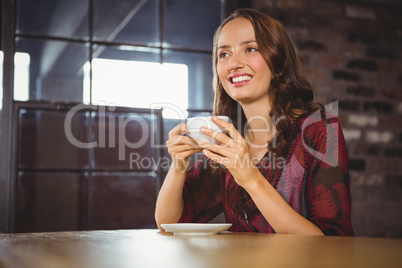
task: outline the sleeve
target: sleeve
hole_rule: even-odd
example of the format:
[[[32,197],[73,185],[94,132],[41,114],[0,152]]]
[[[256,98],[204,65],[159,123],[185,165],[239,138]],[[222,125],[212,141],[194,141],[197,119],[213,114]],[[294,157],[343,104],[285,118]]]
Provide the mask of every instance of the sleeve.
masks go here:
[[[347,150],[340,124],[337,118],[326,116],[325,120],[312,120],[317,122],[310,125],[303,130],[303,137],[305,141],[304,145],[309,163],[306,196],[308,214],[307,218],[320,228],[325,235],[354,236],[351,220],[351,197],[348,167],[348,157]]]
[[[179,222],[184,223],[198,222],[202,223],[209,222],[223,211],[222,199],[223,201],[220,177],[220,168],[216,168],[218,164],[209,159],[204,156],[203,158],[190,169],[186,172],[186,179],[183,191],[183,201],[184,203],[183,212]]]

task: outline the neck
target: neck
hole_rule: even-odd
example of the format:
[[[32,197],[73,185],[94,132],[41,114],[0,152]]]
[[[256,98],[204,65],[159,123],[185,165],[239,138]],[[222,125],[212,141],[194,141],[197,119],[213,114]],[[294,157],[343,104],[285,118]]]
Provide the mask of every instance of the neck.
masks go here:
[[[270,116],[269,115],[271,108],[268,99],[262,99],[258,102],[255,102],[248,104],[241,103],[244,112],[248,122],[248,129],[247,136],[249,140],[256,144],[265,144],[271,139],[275,132],[275,128]]]

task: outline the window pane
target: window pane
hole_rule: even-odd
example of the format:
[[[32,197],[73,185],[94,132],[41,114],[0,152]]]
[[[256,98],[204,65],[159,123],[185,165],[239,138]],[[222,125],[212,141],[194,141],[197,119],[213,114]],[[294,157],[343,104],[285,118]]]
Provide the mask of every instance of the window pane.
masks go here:
[[[18,168],[23,169],[47,169],[60,170],[64,169],[77,170],[86,170],[89,166],[89,154],[88,149],[81,146],[77,143],[89,144],[89,113],[84,111],[76,112],[72,117],[70,122],[66,120],[68,112],[30,109],[21,109],[19,113],[18,138]]]
[[[0,51],[2,51],[2,37],[3,39],[2,30],[3,14],[3,2],[4,1],[0,0]]]
[[[150,44],[159,44],[159,19],[158,15],[159,5],[159,0],[150,0],[146,1],[142,0],[94,0],[94,19],[93,28],[94,40],[114,42]]]
[[[0,125],[3,126],[2,121],[3,97],[3,68],[4,56],[2,51],[0,49]],[[4,127],[1,127],[0,130],[0,137],[2,137],[2,131]]]
[[[115,47],[95,46],[92,64],[92,98],[91,102],[94,104],[100,104],[123,106],[135,106],[135,103],[141,102],[145,90],[143,84],[152,83],[152,81],[147,80],[134,70],[130,63],[137,62],[145,62],[149,64],[158,64],[160,56],[159,50],[155,49],[131,47],[125,47],[128,49],[122,49]],[[149,108],[149,104],[146,106]]]
[[[212,109],[213,96],[212,83],[212,60],[210,54],[197,53],[181,52],[168,50],[164,52],[164,62],[169,63],[178,63],[182,64],[187,65],[188,69],[188,109],[208,110]]]
[[[144,48],[138,48],[140,51],[130,50],[121,50],[114,48],[107,48],[103,47],[104,51],[98,57],[94,58],[92,63],[93,69],[93,84],[92,103],[96,104],[103,103],[108,105],[113,104],[119,106],[137,107],[146,108],[158,108],[153,105],[162,103],[167,104],[170,108],[174,105],[174,110],[170,109],[163,115],[169,117],[176,117],[181,115],[176,113],[177,107],[181,110],[186,110],[188,105],[188,70],[186,64],[179,64],[172,62],[160,64],[159,61],[160,55],[158,49],[148,49],[144,52]],[[94,51],[102,50],[102,46],[100,49]]]
[[[156,228],[154,217],[156,194],[156,183],[157,179],[155,175],[151,173],[147,174],[129,173],[97,173],[92,176],[90,192],[91,220],[91,224],[93,229],[103,230],[108,229],[122,229],[145,228]]]
[[[3,13],[3,2],[4,1],[0,0],[0,125],[2,125],[2,118],[1,113],[2,115],[3,96],[3,64],[4,58],[2,48],[2,36],[3,38],[2,31]],[[2,128],[0,128],[0,138],[2,135]]]
[[[40,100],[70,102],[82,102],[83,90],[83,68],[85,63],[88,62],[88,46],[85,44],[60,41],[49,41],[26,39],[17,39],[16,44],[15,80],[14,99],[22,101],[29,100]],[[23,93],[26,87],[24,81],[28,80],[28,94]],[[28,96],[27,100],[24,96]]]
[[[160,128],[157,121],[157,117],[149,112],[145,113],[127,112],[116,112],[112,111],[114,107],[106,107],[99,106],[99,112],[93,112],[91,116],[92,133],[97,146],[92,150],[93,156],[91,166],[92,170],[112,170],[131,171],[133,170],[150,172],[156,170],[158,158],[156,159],[157,153],[156,149],[153,145],[159,143],[158,137]]]
[[[182,47],[196,49],[212,50],[212,41],[214,33],[220,23],[221,1],[217,0],[190,1],[186,0],[166,0],[164,8],[165,12],[164,17],[164,42],[175,47]]]
[[[88,0],[34,0],[17,0],[17,16],[16,21],[17,33],[28,34],[34,34],[50,36],[65,37],[69,38],[73,37],[88,38]]]
[[[0,126],[1,124],[1,114],[3,102],[3,70],[4,56],[3,51],[0,50]],[[0,130],[0,136],[1,134],[1,128]]]
[[[16,181],[16,186],[17,196],[15,212],[15,224],[16,232],[37,232],[86,230],[88,227],[87,221],[88,215],[88,174],[83,172],[75,173],[47,172],[19,172]]]

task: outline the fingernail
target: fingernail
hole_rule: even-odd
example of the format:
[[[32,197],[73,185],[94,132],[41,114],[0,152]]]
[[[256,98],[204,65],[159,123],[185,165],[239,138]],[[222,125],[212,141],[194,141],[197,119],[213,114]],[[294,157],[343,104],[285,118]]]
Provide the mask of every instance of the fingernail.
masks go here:
[[[204,145],[207,144],[203,141],[199,141],[198,144],[200,145]]]
[[[203,126],[200,128],[201,133],[202,132],[206,132],[207,130],[207,128]]]

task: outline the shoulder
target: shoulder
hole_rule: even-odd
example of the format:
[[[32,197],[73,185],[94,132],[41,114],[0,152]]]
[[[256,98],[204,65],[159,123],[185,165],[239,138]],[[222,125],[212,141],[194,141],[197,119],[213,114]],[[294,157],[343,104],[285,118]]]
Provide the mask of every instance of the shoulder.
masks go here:
[[[302,118],[297,123],[297,127],[299,131],[300,139],[300,146],[302,147],[302,151],[313,157],[313,159],[319,160],[320,166],[335,167],[339,165],[344,169],[346,169],[347,163],[347,151],[345,142],[340,124],[339,118],[322,110],[320,110],[309,114]]]
[[[323,110],[318,110],[308,114],[301,117],[294,123],[295,127],[302,136],[306,139],[312,139],[316,140],[317,139],[321,140],[326,139],[329,134],[334,134],[341,131],[341,127],[339,118],[335,115],[328,113]]]

